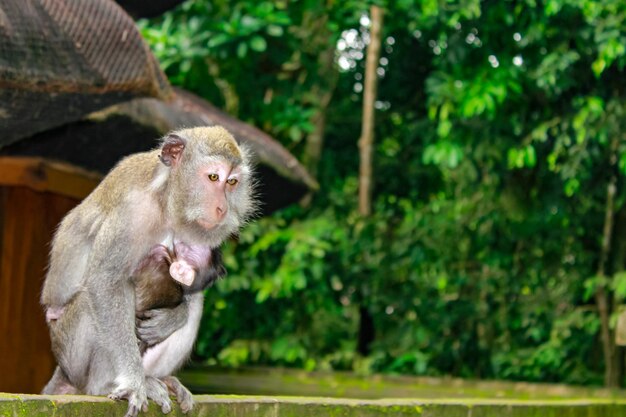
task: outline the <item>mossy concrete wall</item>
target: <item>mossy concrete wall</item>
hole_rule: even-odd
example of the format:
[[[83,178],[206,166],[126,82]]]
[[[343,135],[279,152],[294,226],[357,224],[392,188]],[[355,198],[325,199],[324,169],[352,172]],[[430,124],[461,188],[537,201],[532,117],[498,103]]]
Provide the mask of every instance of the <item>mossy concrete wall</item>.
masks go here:
[[[197,403],[195,409],[187,416],[226,417],[241,417],[245,416],[262,417],[317,417],[321,416],[338,417],[374,417],[391,416],[406,417],[410,416],[431,417],[611,417],[626,416],[626,400],[593,399],[573,400],[488,400],[482,399],[420,400],[416,399],[358,400],[323,398],[240,396],[219,396],[199,395],[195,397]],[[127,402],[114,402],[103,397],[83,396],[55,396],[0,394],[0,417],[27,417],[36,416],[57,417],[100,416],[123,416],[126,410]],[[149,417],[163,415],[155,404],[151,403],[149,411],[139,415]],[[183,416],[182,412],[176,407],[168,416]]]

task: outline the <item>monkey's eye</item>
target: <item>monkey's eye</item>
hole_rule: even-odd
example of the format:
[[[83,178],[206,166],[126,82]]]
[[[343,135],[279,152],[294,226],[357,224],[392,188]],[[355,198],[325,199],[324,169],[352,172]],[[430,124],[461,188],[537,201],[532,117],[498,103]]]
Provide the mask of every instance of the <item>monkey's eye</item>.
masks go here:
[[[218,180],[220,175],[212,173],[214,174],[209,174],[208,177],[210,181],[214,182]]]
[[[239,181],[235,178],[231,178],[227,180],[227,183],[232,186],[233,185],[237,184],[238,182]]]

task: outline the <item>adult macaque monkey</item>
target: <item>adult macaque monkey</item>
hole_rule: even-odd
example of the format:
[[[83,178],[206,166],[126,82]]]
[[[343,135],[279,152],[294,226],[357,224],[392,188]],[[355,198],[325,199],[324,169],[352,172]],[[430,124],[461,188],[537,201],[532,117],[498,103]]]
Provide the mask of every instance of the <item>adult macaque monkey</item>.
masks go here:
[[[188,411],[193,403],[188,392],[171,374],[177,370],[189,355],[196,337],[203,305],[203,291],[188,291],[175,309],[148,310],[155,312],[149,319],[165,324],[164,338],[141,354],[136,332],[136,311],[137,277],[161,276],[167,272],[185,287],[193,288],[195,279],[202,283],[212,267],[211,254],[228,236],[236,232],[254,209],[248,155],[225,129],[218,127],[202,127],[173,132],[164,138],[160,149],[129,156],[120,162],[88,197],[64,218],[53,240],[50,263],[41,298],[50,330],[52,346],[58,365],[52,378],[43,390],[45,394],[82,393],[129,400],[127,416],[135,416],[141,410],[147,410],[147,399],[153,399],[167,414],[171,409],[168,388],[181,404],[182,411]],[[159,254],[164,250],[175,255],[165,271],[159,268]]]

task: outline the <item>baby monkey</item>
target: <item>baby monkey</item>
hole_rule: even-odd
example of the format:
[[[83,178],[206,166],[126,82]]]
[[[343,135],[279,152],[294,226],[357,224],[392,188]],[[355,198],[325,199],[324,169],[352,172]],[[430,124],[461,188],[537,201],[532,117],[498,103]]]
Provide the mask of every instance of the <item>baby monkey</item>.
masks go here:
[[[204,290],[209,287],[218,279],[226,275],[226,271],[223,265],[220,250],[189,246],[181,242],[174,243],[171,249],[164,245],[156,245],[141,263],[135,275],[135,290],[136,330],[139,341],[140,351],[143,356],[148,348],[152,347],[164,341],[173,333],[184,326],[188,318],[188,298],[193,294]]]

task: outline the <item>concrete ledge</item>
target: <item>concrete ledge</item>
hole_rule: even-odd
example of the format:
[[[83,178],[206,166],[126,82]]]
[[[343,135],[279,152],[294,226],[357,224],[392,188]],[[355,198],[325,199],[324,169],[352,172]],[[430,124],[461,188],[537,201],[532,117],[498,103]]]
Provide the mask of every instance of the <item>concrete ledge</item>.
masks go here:
[[[626,400],[594,399],[564,400],[525,400],[447,399],[428,400],[408,399],[360,400],[323,398],[241,396],[220,396],[198,395],[196,399],[196,407],[188,416],[225,417],[229,416],[278,417],[316,417],[320,416],[339,417],[419,416],[426,417],[616,417],[626,415]],[[5,417],[49,416],[53,417],[96,416],[124,416],[127,406],[126,402],[114,402],[103,397],[83,396],[53,396],[6,394],[0,394],[0,416]],[[155,404],[151,402],[149,411],[139,415],[151,417],[163,415]],[[181,411],[176,407],[168,416],[183,416]]]

